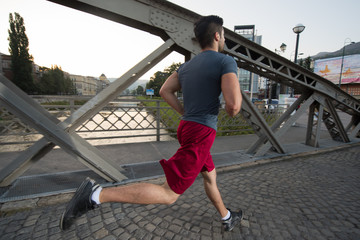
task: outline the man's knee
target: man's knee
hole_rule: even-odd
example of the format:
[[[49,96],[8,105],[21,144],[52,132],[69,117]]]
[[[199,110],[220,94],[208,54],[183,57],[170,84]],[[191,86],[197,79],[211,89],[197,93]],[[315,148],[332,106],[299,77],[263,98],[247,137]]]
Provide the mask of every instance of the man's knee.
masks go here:
[[[201,172],[202,175],[204,180],[204,183],[209,184],[216,184],[216,170],[214,169],[210,172],[206,172],[208,171]]]
[[[164,204],[169,205],[170,205],[176,202],[180,195],[180,194],[175,193],[169,186],[166,181],[163,185],[164,188],[166,192],[166,199],[164,203]]]
[[[176,202],[180,195],[179,195],[175,193],[173,194],[171,194],[168,198],[166,203],[164,204],[169,205],[174,204]]]

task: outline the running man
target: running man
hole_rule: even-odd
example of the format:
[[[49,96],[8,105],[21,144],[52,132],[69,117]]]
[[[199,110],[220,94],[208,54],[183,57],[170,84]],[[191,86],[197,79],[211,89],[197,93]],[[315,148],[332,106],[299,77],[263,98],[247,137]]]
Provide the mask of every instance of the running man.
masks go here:
[[[218,115],[220,104],[219,96],[222,92],[225,102],[225,109],[228,115],[232,117],[239,113],[242,102],[240,87],[237,77],[237,64],[233,58],[221,53],[224,49],[225,41],[222,17],[214,16],[205,16],[194,24],[194,33],[202,49],[201,53],[185,63],[165,81],[160,91],[162,98],[174,109],[183,116],[178,128],[177,134],[180,147],[176,153],[168,160],[164,159],[160,161],[167,180],[161,185],[142,183],[113,187],[103,188],[97,184],[92,179],[88,178],[82,183],[69,203],[61,217],[60,228],[64,231],[71,226],[75,219],[98,205],[108,202],[115,202],[139,204],[173,204],[194,182],[200,172],[203,177],[204,187],[207,195],[220,215],[225,231],[231,231],[237,223],[241,221],[243,215],[241,210],[237,211],[232,211],[226,208],[224,204],[216,182],[216,172],[210,151],[216,135]],[[184,105],[179,101],[175,93],[182,89]]]

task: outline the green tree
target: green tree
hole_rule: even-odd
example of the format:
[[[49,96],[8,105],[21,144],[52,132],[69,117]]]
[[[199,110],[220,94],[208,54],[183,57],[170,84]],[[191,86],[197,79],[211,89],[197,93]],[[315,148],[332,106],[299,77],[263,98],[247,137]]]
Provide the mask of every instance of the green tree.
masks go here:
[[[312,59],[310,56],[304,59],[300,59],[299,61],[299,65],[306,69],[310,70],[312,72],[315,70],[311,67],[312,65]]]
[[[24,23],[24,19],[17,13],[15,13],[15,18],[10,12],[9,17],[10,29],[8,30],[9,36],[8,38],[9,42],[9,51],[11,55],[11,67],[13,74],[12,81],[20,88],[27,93],[31,93],[35,92],[32,72],[32,67],[33,57],[29,53],[29,42],[27,36],[25,32],[26,31]]]
[[[144,93],[144,88],[142,86],[138,86],[136,90],[136,94],[139,95],[143,95]]]
[[[151,77],[150,81],[147,83],[146,88],[147,89],[154,89],[154,94],[155,96],[159,96],[159,92],[161,87],[167,78],[175,71],[180,67],[181,63],[173,63],[173,64],[165,69],[164,70],[163,72],[161,71],[156,72],[153,77]]]
[[[40,94],[61,95],[76,94],[75,86],[73,84],[70,78],[66,77],[65,76],[61,68],[55,65],[56,66],[53,66],[45,72],[41,78],[39,83],[37,86],[38,91]]]

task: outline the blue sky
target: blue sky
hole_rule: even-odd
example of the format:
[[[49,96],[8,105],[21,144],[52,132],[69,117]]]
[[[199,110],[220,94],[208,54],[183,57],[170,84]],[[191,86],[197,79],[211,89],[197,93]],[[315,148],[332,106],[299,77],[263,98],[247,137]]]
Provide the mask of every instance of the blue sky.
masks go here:
[[[9,13],[18,12],[25,20],[26,31],[30,42],[30,52],[33,56],[36,63],[42,66],[60,65],[64,71],[75,74],[99,77],[103,73],[108,77],[119,77],[164,42],[160,38],[138,30],[43,0],[1,0],[0,7],[0,52],[8,54],[8,41]],[[281,55],[289,59],[294,56],[296,36],[291,29],[300,22],[307,27],[300,36],[299,52],[304,53],[304,57],[327,51],[336,51],[344,46],[345,39],[349,38],[356,42],[360,41],[360,33],[358,25],[358,13],[360,6],[360,0],[304,0],[300,1],[290,0],[223,0],[170,0],[174,3],[202,15],[214,14],[223,17],[225,27],[233,29],[234,25],[243,25],[254,24],[258,35],[262,35],[262,45],[273,51],[283,43],[287,44],[287,51]],[[173,53],[140,79],[149,79],[157,70],[162,70],[173,62],[183,61],[183,57],[177,53]]]

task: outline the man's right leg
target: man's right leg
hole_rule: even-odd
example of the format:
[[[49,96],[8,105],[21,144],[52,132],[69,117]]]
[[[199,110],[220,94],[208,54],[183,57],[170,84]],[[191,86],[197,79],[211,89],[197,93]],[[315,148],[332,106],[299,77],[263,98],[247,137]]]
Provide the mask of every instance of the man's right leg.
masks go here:
[[[100,203],[111,202],[133,203],[135,204],[166,204],[168,205],[173,203],[177,200],[180,195],[174,192],[169,186],[166,181],[163,185],[159,185],[147,183],[140,183],[129,185],[116,187],[106,188],[103,189],[100,194]]]
[[[145,183],[140,183],[124,186],[105,188],[100,191],[100,203],[111,202],[133,203],[140,204],[171,204],[175,202],[180,195],[175,193],[166,182],[162,185],[160,185]],[[100,187],[94,180],[87,178],[80,186],[68,204],[60,219],[60,228],[63,230],[69,229],[77,217],[79,217],[88,211],[92,209],[97,205],[92,198],[93,193],[101,189]]]

